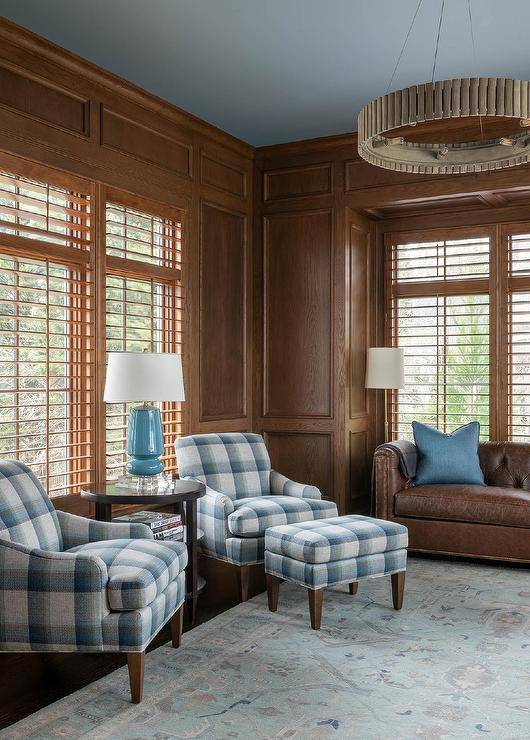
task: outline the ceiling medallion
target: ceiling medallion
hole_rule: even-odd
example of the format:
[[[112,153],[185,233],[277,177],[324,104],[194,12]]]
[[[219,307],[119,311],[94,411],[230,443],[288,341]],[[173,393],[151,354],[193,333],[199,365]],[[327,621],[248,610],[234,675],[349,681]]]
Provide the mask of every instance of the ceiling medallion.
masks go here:
[[[428,174],[457,174],[502,169],[530,162],[530,82],[500,78],[464,78],[417,85],[381,96],[364,107],[358,115],[358,151],[361,157],[373,165],[402,172]],[[506,119],[511,118],[520,119],[521,128],[528,129],[522,133],[493,139],[451,144],[407,142],[402,136],[390,136],[393,130],[426,122],[447,119],[464,119],[469,117]]]
[[[530,162],[530,82],[526,81],[491,77],[460,78],[434,82],[446,0],[441,0],[432,68],[431,81],[389,93],[423,2],[419,0],[387,87],[386,94],[372,101],[361,110],[358,117],[358,151],[360,156],[371,164],[387,169],[416,174],[444,174],[475,173],[512,167]],[[455,143],[454,130],[448,130],[447,142],[430,143],[429,124],[445,120],[452,121],[460,120],[468,134],[462,132],[463,137],[475,137],[468,131],[476,126],[480,139]],[[471,1],[467,1],[471,45],[475,69],[477,65]],[[419,126],[410,134],[402,128]],[[490,129],[490,135],[486,139],[484,128]],[[514,124],[513,119],[519,119],[519,124]],[[437,124],[438,138],[440,128]]]

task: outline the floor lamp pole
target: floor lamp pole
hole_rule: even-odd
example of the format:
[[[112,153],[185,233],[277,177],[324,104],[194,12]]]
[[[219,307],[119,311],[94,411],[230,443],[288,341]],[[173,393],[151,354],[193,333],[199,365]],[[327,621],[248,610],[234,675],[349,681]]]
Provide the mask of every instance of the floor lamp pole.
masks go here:
[[[388,390],[386,387],[384,390],[384,442],[390,441],[389,434],[389,427],[388,404]]]

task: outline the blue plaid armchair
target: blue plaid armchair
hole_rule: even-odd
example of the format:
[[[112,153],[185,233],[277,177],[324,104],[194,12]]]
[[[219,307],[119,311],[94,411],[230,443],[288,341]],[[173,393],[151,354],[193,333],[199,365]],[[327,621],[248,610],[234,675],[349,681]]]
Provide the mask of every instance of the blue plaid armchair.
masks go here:
[[[177,439],[175,446],[180,477],[198,480],[206,485],[206,493],[199,501],[199,525],[205,533],[200,546],[204,554],[240,567],[241,600],[245,601],[248,596],[248,566],[264,562],[264,534],[267,527],[338,516],[336,503],[321,499],[319,488],[294,482],[272,469],[268,452],[261,435],[248,433],[223,433],[194,435]]]
[[[181,542],[155,542],[149,528],[143,524],[103,523],[55,510],[40,483],[28,467],[19,462],[0,460],[0,651],[127,652],[133,703],[141,702],[145,649],[162,626],[171,619],[173,646],[179,647],[185,594],[185,567],[187,563],[187,547]]]

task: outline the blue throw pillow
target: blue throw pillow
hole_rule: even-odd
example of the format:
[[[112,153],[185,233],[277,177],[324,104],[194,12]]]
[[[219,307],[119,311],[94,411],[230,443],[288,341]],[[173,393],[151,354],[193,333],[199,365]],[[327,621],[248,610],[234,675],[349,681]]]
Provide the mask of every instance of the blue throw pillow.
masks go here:
[[[411,485],[415,486],[433,484],[471,484],[484,485],[484,476],[479,462],[478,449],[480,426],[479,422],[472,422],[457,429],[448,435],[428,425],[413,421],[412,424],[415,443],[418,451],[418,462],[416,475]]]

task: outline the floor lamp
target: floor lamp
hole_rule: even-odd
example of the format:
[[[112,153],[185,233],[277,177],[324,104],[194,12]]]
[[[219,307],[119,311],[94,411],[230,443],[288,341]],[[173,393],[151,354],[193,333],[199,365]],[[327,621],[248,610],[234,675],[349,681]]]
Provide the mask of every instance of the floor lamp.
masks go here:
[[[388,401],[387,396],[388,390],[395,389],[399,389],[404,387],[404,352],[402,348],[375,347],[368,349],[367,355],[366,376],[365,387],[373,389],[384,389],[384,411],[385,431],[384,442],[389,441],[390,431],[390,426],[388,416]]]

